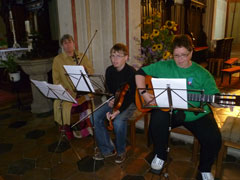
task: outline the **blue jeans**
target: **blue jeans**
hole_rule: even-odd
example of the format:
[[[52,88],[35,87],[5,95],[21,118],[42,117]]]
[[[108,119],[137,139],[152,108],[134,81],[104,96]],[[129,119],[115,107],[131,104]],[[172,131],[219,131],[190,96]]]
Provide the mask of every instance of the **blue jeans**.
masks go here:
[[[96,111],[94,113],[93,117],[91,117],[91,121],[94,128],[96,140],[98,147],[103,155],[107,155],[111,153],[115,148],[113,143],[110,137],[108,130],[106,129],[104,121],[106,120],[106,113],[108,112],[112,112],[112,108],[109,107],[107,102],[106,104]],[[118,155],[120,155],[125,152],[126,143],[127,131],[127,121],[132,115],[136,107],[134,103],[132,103],[128,108],[119,114],[112,120],[116,139],[116,150]],[[93,120],[94,118],[94,122],[93,124]]]

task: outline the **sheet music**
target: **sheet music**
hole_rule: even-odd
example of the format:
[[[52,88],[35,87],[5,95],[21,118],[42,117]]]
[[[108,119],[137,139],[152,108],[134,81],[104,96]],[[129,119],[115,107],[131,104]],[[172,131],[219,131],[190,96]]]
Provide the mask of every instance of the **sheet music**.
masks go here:
[[[154,91],[154,96],[155,94],[157,104],[159,107],[168,108],[169,108],[169,102],[167,90],[166,90],[169,85],[171,89],[171,94],[172,98],[173,108],[186,109],[188,108],[188,106],[187,102],[184,101],[185,100],[187,101],[187,93],[186,88],[187,90],[186,83],[186,79],[178,79],[160,78],[152,78],[152,83]]]
[[[64,65],[64,67],[66,71],[74,85],[77,91],[90,92],[95,92],[95,91],[86,72],[83,66],[77,65]],[[85,78],[85,79],[82,77],[83,75]],[[86,78],[86,83],[85,81]]]
[[[78,102],[65,90],[65,88],[61,85],[50,84],[45,81],[41,81],[33,80],[31,78],[31,81],[45,96],[50,98],[63,100],[66,101],[76,103]]]

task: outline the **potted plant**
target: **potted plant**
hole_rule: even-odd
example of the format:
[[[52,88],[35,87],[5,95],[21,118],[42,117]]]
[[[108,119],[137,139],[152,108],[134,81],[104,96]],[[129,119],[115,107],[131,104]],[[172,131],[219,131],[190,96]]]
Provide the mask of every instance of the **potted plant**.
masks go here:
[[[163,24],[162,25],[162,20],[161,13],[159,12],[153,12],[152,15],[146,16],[143,17],[142,23],[141,25],[142,29],[142,34],[141,39],[134,38],[141,46],[140,53],[141,54],[135,58],[143,65],[148,65],[152,63],[154,63],[161,60],[167,60],[171,58],[172,56],[171,51],[172,53],[172,41],[175,35],[178,31],[178,24],[177,24],[173,21],[167,21]]]
[[[2,67],[7,68],[5,69],[9,74],[10,80],[14,82],[16,82],[20,80],[20,73],[18,64],[15,62],[16,56],[12,54],[8,54],[7,56],[7,60],[1,60]]]
[[[8,46],[6,41],[2,38],[0,38],[0,49],[6,49]]]

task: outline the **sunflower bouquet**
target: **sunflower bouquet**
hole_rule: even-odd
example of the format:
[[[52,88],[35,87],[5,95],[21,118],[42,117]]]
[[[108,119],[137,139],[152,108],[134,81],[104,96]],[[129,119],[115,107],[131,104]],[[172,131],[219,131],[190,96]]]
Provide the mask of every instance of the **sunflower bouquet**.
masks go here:
[[[177,32],[177,27],[178,25],[173,21],[166,21],[164,25],[162,25],[161,18],[161,13],[157,12],[152,15],[153,16],[144,17],[143,19],[142,28],[142,32],[141,41],[137,40],[141,45],[141,55],[136,58],[144,65],[147,65],[156,62],[160,60],[166,60],[170,58],[171,58],[172,46],[172,41],[174,37],[174,36]]]

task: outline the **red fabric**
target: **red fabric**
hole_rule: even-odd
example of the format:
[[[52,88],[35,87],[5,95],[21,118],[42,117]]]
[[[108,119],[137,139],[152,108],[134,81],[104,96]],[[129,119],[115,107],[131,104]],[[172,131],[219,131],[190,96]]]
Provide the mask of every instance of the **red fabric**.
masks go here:
[[[197,51],[205,50],[209,48],[206,46],[202,46],[204,47],[196,47],[195,46],[194,51],[198,52]]]
[[[86,115],[90,113],[90,108],[89,110],[90,104],[88,103],[92,103],[89,101],[87,101],[81,104],[82,105],[74,106],[72,108],[71,113],[80,113],[80,119],[78,120],[81,120],[78,124],[73,127],[73,133],[76,138],[80,138],[85,137],[89,135],[92,135],[92,128],[90,120],[90,118],[88,117],[84,119],[83,119]]]

